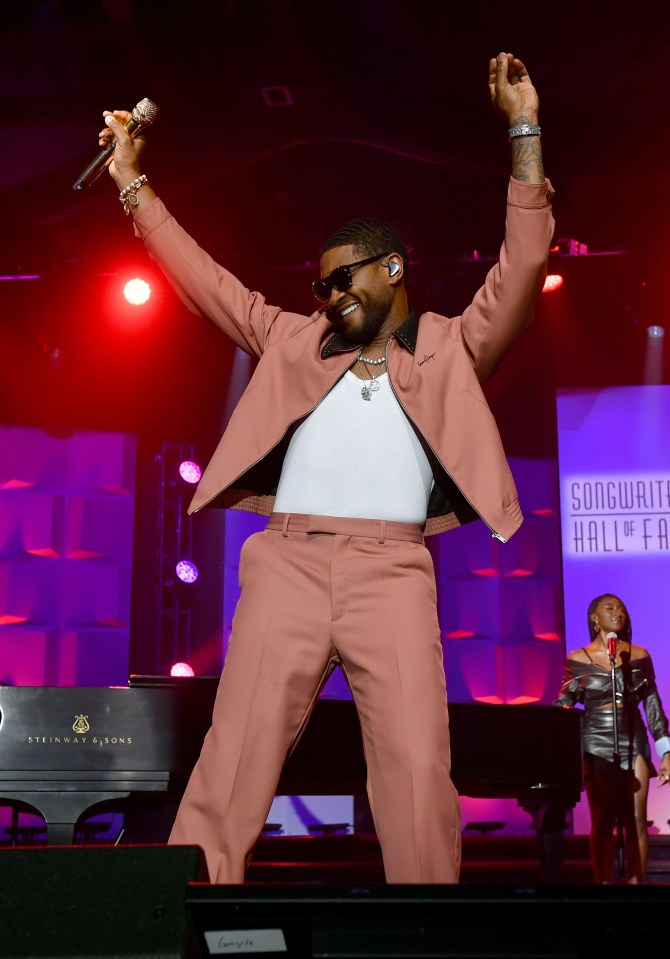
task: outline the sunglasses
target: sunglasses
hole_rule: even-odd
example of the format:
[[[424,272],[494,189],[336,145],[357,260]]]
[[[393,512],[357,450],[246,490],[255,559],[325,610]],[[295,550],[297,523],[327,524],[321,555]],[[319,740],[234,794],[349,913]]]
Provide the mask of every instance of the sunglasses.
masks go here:
[[[317,299],[324,303],[329,300],[333,289],[339,292],[345,292],[350,288],[353,282],[351,271],[355,268],[370,264],[388,255],[388,253],[382,253],[345,265],[339,266],[326,276],[312,283],[312,292]]]

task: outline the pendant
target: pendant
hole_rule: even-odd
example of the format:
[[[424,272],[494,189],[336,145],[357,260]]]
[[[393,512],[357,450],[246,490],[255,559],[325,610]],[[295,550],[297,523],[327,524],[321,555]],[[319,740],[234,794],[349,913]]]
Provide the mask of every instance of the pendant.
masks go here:
[[[370,401],[371,399],[371,391],[368,385],[366,383],[361,389],[361,395],[363,400]]]
[[[375,392],[379,391],[380,387],[380,383],[379,383],[376,378],[369,383],[369,390],[373,392]]]

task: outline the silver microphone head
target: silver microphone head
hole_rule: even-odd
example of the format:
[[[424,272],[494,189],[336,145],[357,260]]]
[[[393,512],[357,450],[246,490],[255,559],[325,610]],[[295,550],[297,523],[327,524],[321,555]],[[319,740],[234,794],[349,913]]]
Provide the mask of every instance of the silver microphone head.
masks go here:
[[[132,109],[132,119],[143,127],[148,127],[154,122],[160,110],[155,103],[148,98],[144,98]]]

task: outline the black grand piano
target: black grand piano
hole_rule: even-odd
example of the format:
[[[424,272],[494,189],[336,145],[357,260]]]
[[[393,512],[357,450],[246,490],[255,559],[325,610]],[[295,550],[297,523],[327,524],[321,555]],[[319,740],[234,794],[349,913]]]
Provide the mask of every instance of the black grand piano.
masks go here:
[[[137,798],[179,800],[208,728],[218,679],[214,677],[181,678],[131,677],[128,687],[0,687],[0,801],[31,806],[44,817],[50,844],[72,844],[77,821],[99,803],[120,803]],[[579,711],[532,705],[449,704],[452,739],[452,777],[461,796],[515,798],[532,816],[540,841],[540,856],[548,882],[554,880],[560,865],[560,849],[566,812],[578,802],[582,788],[581,719]],[[286,762],[277,792],[284,795],[363,795],[365,786],[365,765],[357,716],[352,701],[320,699],[303,735]]]

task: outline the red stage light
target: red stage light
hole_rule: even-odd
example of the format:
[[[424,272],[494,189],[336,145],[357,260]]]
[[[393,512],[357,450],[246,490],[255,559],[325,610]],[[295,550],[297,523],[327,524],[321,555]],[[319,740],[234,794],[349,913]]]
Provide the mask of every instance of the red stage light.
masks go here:
[[[125,284],[123,292],[126,301],[132,305],[144,305],[149,299],[151,295],[151,288],[148,283],[140,278],[137,277],[130,280]]]
[[[192,677],[195,675],[193,669],[189,664],[182,662],[177,662],[171,668],[170,675],[177,677]]]
[[[561,287],[564,282],[564,278],[559,274],[550,274],[546,276],[542,292],[545,293],[553,292]]]

